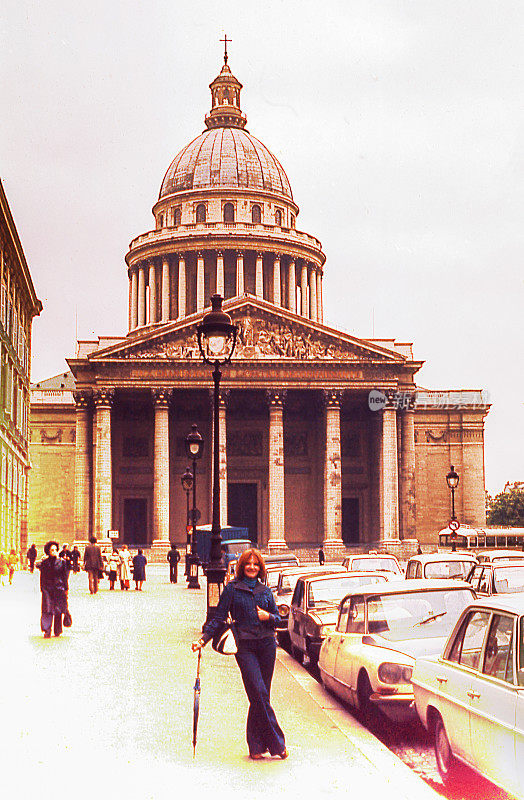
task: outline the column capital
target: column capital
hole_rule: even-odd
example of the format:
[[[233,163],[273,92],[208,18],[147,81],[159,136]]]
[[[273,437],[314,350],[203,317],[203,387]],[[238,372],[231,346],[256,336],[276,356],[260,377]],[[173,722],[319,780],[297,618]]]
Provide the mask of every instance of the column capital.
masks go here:
[[[75,403],[77,409],[87,409],[89,406],[92,399],[92,392],[84,390],[85,391],[79,391],[73,392],[73,396]]]
[[[243,258],[244,256],[244,252],[242,251],[236,251],[236,257],[239,258]]]
[[[162,407],[167,407],[169,403],[172,396],[172,390],[164,388],[151,388],[151,393],[155,406]]]
[[[203,251],[197,251],[197,258],[200,259],[204,259],[204,255]]]
[[[280,252],[273,252],[274,260],[281,260],[283,254]]]
[[[114,392],[116,391],[112,388],[101,388],[94,391],[93,394],[93,398],[96,408],[111,408],[114,400]]]
[[[185,252],[177,252],[176,255],[180,262],[180,260],[185,261]]]
[[[344,390],[323,390],[322,394],[325,407],[336,407],[340,408],[343,398],[344,394]]]
[[[257,251],[256,256],[257,259],[263,259],[263,252]]]
[[[399,407],[399,400],[400,394],[398,390],[392,389],[386,389],[382,391],[386,398],[386,402],[382,410],[391,409],[397,410]]]
[[[216,257],[219,258],[223,258],[223,252],[221,251],[217,251],[216,253]]]
[[[284,406],[287,394],[287,390],[279,389],[274,390],[265,390],[266,398],[269,406],[278,407],[283,408]]]

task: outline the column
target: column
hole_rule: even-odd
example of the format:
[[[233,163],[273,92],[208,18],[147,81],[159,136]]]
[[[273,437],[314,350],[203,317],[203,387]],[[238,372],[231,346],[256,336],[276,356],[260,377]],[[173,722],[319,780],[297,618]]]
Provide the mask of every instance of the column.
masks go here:
[[[401,518],[401,539],[416,539],[416,504],[415,481],[415,448],[414,419],[415,395],[410,395],[407,399],[406,407],[400,412],[401,450],[400,500]]]
[[[132,330],[132,309],[133,291],[131,275],[131,270],[128,270],[129,295],[128,298],[128,331]]]
[[[313,321],[317,321],[317,308],[316,275],[316,269],[312,266],[310,270],[309,277],[309,286],[310,308],[310,317]]]
[[[255,293],[257,297],[263,299],[263,257],[261,253],[257,253],[256,260],[255,288]]]
[[[306,318],[309,317],[307,286],[308,288],[308,271],[307,262],[303,262],[301,269],[301,315]]]
[[[220,252],[218,252],[216,258],[216,292],[224,298],[224,263],[223,254]]]
[[[178,319],[182,318],[186,316],[186,263],[184,255],[180,253],[179,257],[178,276]]]
[[[269,534],[267,546],[269,550],[280,549],[287,547],[284,537],[285,529],[285,485],[284,462],[283,415],[283,409],[286,391],[271,391],[266,392],[269,404]]]
[[[236,272],[236,295],[241,297],[244,293],[244,264],[243,255],[242,251],[237,253]]]
[[[170,317],[170,264],[168,258],[164,256],[162,263],[162,298],[161,305],[162,311],[161,322],[167,322]]]
[[[146,321],[146,289],[145,266],[141,263],[138,270],[138,306],[137,323],[139,327],[145,325]]]
[[[291,259],[289,263],[288,272],[288,306],[290,310],[294,313],[296,313],[296,281],[295,260]]]
[[[156,267],[154,261],[150,261],[149,266],[149,324],[157,322],[157,290]]]
[[[164,389],[152,389],[154,405],[154,453],[153,486],[153,541],[160,543],[169,543],[170,537],[169,523],[170,513],[169,480],[170,473],[169,450],[169,404],[170,390]]]
[[[227,402],[229,390],[219,392],[219,472],[220,494],[220,521],[222,528],[228,524],[227,467]]]
[[[95,528],[95,535],[99,538],[107,538],[108,530],[112,530],[112,462],[111,439],[111,410],[114,393],[113,389],[102,389],[94,393],[94,400],[96,408],[96,465],[95,488],[96,507]]]
[[[342,398],[342,391],[324,391],[324,397],[326,409],[325,467],[324,478],[324,545],[328,544],[342,545],[342,521],[341,517],[342,507],[341,443],[340,432],[340,413]]]
[[[276,254],[274,261],[273,268],[273,303],[276,305],[282,305],[281,298],[281,267],[280,254]]]
[[[391,393],[382,412],[382,445],[381,452],[382,466],[381,517],[381,534],[383,540],[398,540],[398,470],[397,447],[397,410]]]
[[[74,487],[74,523],[75,541],[87,541],[90,533],[89,517],[90,503],[90,464],[89,441],[89,419],[90,415],[89,406],[90,395],[85,392],[74,392],[76,415],[75,458]]]
[[[196,308],[197,312],[203,311],[204,307],[204,257],[200,252],[197,257],[197,265],[196,288]]]
[[[130,325],[130,331],[136,328],[138,324],[138,277],[136,268],[131,269],[131,302]]]
[[[317,302],[317,321],[321,323],[323,322],[322,294],[322,275],[320,267],[316,273],[316,278],[317,286],[316,290]]]

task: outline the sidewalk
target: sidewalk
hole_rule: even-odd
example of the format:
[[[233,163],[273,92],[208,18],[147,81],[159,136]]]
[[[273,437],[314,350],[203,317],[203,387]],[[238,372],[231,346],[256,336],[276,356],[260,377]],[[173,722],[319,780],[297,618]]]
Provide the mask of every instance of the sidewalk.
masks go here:
[[[359,724],[285,653],[279,649],[271,699],[288,742],[289,760],[253,762],[248,758],[245,737],[246,699],[234,657],[219,656],[208,647],[203,651],[201,675],[201,707],[196,760],[192,752],[192,710],[196,660],[189,643],[198,636],[205,611],[205,590],[187,591],[185,582],[169,585],[166,567],[150,566],[143,592],[109,592],[106,580],[97,596],[88,595],[86,574],[71,575],[70,604],[74,626],[58,639],[44,640],[39,630],[40,597],[37,574],[16,573],[12,587],[0,587],[0,717],[3,736],[0,750],[1,786],[15,800],[36,797],[46,800],[71,793],[75,798],[109,797],[163,800],[188,790],[192,797],[267,798],[289,796],[337,798],[360,792],[370,797],[387,796],[388,800],[428,800],[439,796]]]

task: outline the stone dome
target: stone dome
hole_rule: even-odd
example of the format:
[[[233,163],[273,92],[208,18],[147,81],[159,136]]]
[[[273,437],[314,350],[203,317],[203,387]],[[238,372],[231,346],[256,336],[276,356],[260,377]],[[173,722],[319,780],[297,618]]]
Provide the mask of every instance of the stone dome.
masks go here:
[[[239,127],[218,127],[206,131],[185,147],[174,159],[167,171],[160,190],[159,199],[178,192],[220,187],[253,189],[274,192],[292,200],[292,193],[288,178],[281,164],[263,144],[244,129]]]

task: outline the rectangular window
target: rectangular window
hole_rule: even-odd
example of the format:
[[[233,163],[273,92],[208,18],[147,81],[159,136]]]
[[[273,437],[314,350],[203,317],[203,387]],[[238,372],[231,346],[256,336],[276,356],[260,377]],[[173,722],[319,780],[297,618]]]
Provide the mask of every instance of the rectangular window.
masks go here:
[[[18,320],[18,314],[15,307],[13,309],[13,321],[11,333],[11,338],[15,352],[17,352],[18,346],[18,329],[19,325]]]
[[[7,326],[7,290],[6,286],[2,283],[1,290],[1,322],[5,330]]]
[[[486,645],[484,657],[483,673],[505,681],[512,684],[514,680],[513,657],[513,640],[514,618],[512,617],[495,614],[493,617]]]

